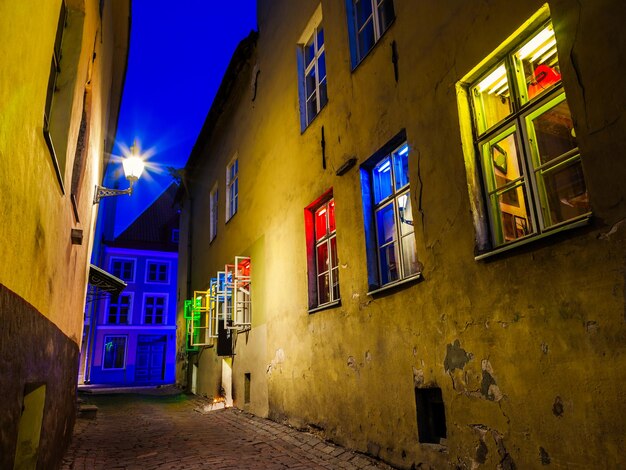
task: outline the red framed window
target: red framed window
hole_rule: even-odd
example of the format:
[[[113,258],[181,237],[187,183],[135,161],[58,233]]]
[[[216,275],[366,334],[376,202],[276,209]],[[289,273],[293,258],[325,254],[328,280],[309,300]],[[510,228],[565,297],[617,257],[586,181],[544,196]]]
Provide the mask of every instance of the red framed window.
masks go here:
[[[335,215],[335,203],[331,190],[304,210],[307,230],[308,275],[309,283],[309,310],[333,305],[339,302],[340,298],[339,287],[339,266],[338,262]]]

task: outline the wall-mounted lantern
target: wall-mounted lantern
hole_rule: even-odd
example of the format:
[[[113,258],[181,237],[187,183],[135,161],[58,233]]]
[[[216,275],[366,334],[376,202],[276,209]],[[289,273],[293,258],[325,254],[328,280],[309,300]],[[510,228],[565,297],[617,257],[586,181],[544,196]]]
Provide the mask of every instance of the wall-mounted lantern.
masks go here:
[[[125,175],[129,182],[130,186],[126,190],[111,189],[98,185],[96,185],[93,204],[98,204],[102,198],[112,196],[126,195],[131,195],[133,191],[133,185],[140,177],[144,169],[144,163],[139,155],[137,143],[136,141],[130,149],[130,156],[126,157],[122,162]]]

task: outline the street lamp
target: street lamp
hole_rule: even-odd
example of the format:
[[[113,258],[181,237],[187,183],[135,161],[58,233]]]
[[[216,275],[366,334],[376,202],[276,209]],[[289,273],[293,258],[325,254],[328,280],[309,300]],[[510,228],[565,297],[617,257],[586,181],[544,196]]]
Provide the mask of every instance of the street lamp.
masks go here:
[[[131,195],[133,190],[133,184],[139,179],[144,168],[144,164],[138,153],[137,143],[136,141],[130,149],[131,155],[123,160],[123,167],[126,178],[129,182],[130,186],[126,190],[111,189],[98,185],[96,187],[93,204],[98,204],[102,198],[112,196],[126,195]]]

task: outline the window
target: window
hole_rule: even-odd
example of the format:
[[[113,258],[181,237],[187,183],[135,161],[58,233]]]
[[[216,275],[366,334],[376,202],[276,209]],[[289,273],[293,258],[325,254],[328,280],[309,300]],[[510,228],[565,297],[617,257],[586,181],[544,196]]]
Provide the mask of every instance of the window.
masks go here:
[[[445,412],[441,388],[436,387],[431,388],[415,388],[415,396],[417,417],[418,439],[420,443],[426,443],[441,444],[443,439],[446,439],[447,435]]]
[[[146,266],[146,283],[169,283],[169,266],[170,266],[168,262],[147,261]]]
[[[322,23],[322,13],[320,4],[300,39],[298,47],[298,68],[300,83],[299,89],[301,116],[301,129],[304,130],[312,121],[326,104],[328,100],[327,91],[324,37],[324,31]]]
[[[166,323],[167,316],[166,312],[167,298],[167,294],[151,294],[144,297],[144,312],[143,323],[149,325],[161,325]]]
[[[180,237],[180,233],[179,229],[172,229],[171,236],[171,242],[174,243],[178,244],[179,242]]]
[[[103,369],[124,369],[125,367],[126,348],[127,338],[126,336],[105,336],[104,339],[103,362]]]
[[[212,241],[216,238],[217,234],[218,212],[218,188],[216,183],[210,193],[210,224],[210,241]]]
[[[61,6],[51,62],[50,75],[49,75],[44,114],[44,123],[43,130],[45,139],[55,160],[57,158],[55,154],[54,147],[50,131],[52,118],[51,117],[54,96],[57,90],[57,83],[61,70],[60,64],[61,60],[62,44],[67,15],[65,3],[63,0]],[[58,166],[58,162],[55,161],[55,165]]]
[[[547,232],[590,216],[590,206],[582,168],[576,133],[565,93],[562,87],[556,40],[552,24],[544,15],[543,21],[511,49],[497,56],[505,58],[490,67],[478,71],[477,76],[464,84],[468,92],[472,115],[472,129],[484,186],[485,205],[489,217],[491,238],[485,249],[493,248]]]
[[[389,27],[395,18],[395,12],[392,0],[346,0],[352,57],[352,67],[356,67],[379,40],[380,38]]]
[[[109,305],[107,312],[107,324],[130,324],[130,317],[132,300],[132,296],[129,294],[121,294],[123,295],[113,296],[110,298]]]
[[[368,272],[370,289],[375,289],[407,279],[418,276],[419,272],[416,249],[408,173],[409,151],[403,132],[380,151],[363,164],[361,171],[368,262]]]
[[[112,274],[122,280],[128,282],[134,282],[135,272],[135,260],[129,259],[116,258],[112,258],[110,264],[110,269]]]
[[[335,202],[331,192],[326,194],[322,198],[311,205],[305,211],[305,221],[307,228],[307,240],[309,283],[309,310],[337,303],[340,299],[339,288],[339,269],[337,251],[335,215]]]
[[[226,221],[231,219],[237,211],[238,207],[238,158],[234,157],[227,167],[226,174],[226,186],[227,190],[226,211]]]

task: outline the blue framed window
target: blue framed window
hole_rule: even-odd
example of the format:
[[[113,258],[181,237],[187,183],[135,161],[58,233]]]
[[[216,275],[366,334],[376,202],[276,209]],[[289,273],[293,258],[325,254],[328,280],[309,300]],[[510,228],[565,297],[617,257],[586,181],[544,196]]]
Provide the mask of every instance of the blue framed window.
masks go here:
[[[150,295],[146,295],[144,299],[144,314],[143,323],[149,325],[160,325],[165,324],[167,316],[166,308],[167,306],[167,295],[163,294],[152,294]]]
[[[112,274],[122,280],[128,282],[134,282],[135,274],[135,259],[116,258],[112,258],[110,264],[110,269]]]
[[[361,172],[368,266],[368,278],[370,290],[393,284],[419,275],[419,265],[417,260],[408,169],[409,169],[409,148],[403,131],[388,144],[362,165]]]
[[[328,101],[327,90],[324,30],[322,20],[321,5],[319,5],[315,13],[309,22],[299,42],[298,49],[299,94],[300,98],[301,127],[302,131],[311,123]]]
[[[107,324],[130,324],[130,318],[132,301],[132,297],[129,293],[116,296],[112,296],[110,299],[107,314]]]
[[[169,262],[147,261],[146,266],[146,282],[151,283],[169,283]]]
[[[102,369],[124,369],[125,367],[127,336],[104,336],[103,357],[103,362]]]
[[[379,40],[395,19],[395,13],[393,0],[346,0],[346,7],[347,11],[352,63],[353,70],[358,65]]]

